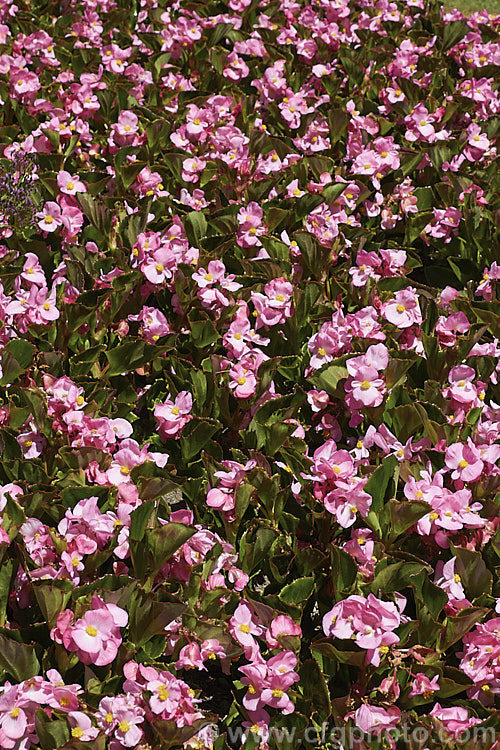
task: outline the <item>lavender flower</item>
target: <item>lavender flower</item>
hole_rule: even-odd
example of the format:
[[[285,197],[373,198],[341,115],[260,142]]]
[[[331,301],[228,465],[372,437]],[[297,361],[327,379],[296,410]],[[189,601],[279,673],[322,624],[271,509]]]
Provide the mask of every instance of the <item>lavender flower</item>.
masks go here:
[[[23,152],[16,152],[11,161],[4,161],[0,168],[0,236],[7,237],[14,233],[22,235],[26,231],[37,226],[36,219],[39,197],[36,185],[37,170],[36,155]]]

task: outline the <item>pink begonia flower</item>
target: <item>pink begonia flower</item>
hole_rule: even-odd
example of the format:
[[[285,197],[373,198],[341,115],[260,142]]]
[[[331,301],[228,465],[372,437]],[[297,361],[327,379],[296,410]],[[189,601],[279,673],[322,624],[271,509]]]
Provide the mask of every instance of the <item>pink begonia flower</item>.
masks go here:
[[[319,391],[312,389],[307,392],[307,400],[310,406],[312,411],[316,413],[321,411],[328,406],[329,402],[329,396],[327,392],[323,390]]]
[[[344,528],[348,528],[356,522],[358,512],[363,518],[367,516],[372,502],[372,497],[362,489],[368,478],[353,478],[346,481],[336,481],[336,488],[327,494],[324,498],[324,504],[326,509],[335,516],[338,523]]]
[[[239,604],[229,622],[229,630],[233,638],[245,649],[245,653],[253,654],[258,647],[254,636],[261,636],[263,633],[263,627],[255,621],[254,616],[249,604],[243,600]]]
[[[493,296],[494,282],[496,281],[500,281],[500,265],[493,261],[490,268],[485,268],[484,270],[482,282],[476,287],[475,294],[482,296],[484,300],[491,301]]]
[[[218,478],[220,482],[218,487],[209,489],[206,501],[208,505],[222,511],[229,512],[233,510],[235,506],[235,492],[238,486],[244,482],[245,478],[245,473],[256,465],[254,460],[250,460],[244,465],[235,461],[226,460],[222,461],[223,470],[215,471],[214,476]]]
[[[294,179],[288,184],[286,189],[287,193],[287,197],[292,198],[297,198],[302,196],[306,193],[299,188],[299,183],[298,179]]]
[[[175,667],[177,670],[182,669],[187,669],[196,668],[200,670],[206,670],[201,653],[199,645],[196,643],[192,642],[181,648],[178,659],[175,663]]]
[[[256,393],[257,379],[254,373],[243,365],[241,364],[235,364],[230,368],[229,375],[230,378],[229,387],[234,390],[234,395],[240,399],[248,399]]]
[[[383,304],[381,309],[381,313],[383,317],[398,328],[403,329],[407,328],[415,324],[419,325],[423,322],[418,301],[418,297],[414,288],[410,287],[409,288],[396,292],[393,299]]]
[[[446,731],[457,737],[463,732],[473,725],[481,723],[484,720],[476,717],[470,717],[466,707],[458,707],[442,708],[440,704],[436,703],[429,715],[437,718],[443,724]]]
[[[13,748],[20,745],[16,742],[25,736],[28,724],[27,716],[23,709],[16,705],[0,718],[0,731],[3,735],[6,743],[3,747]]]
[[[56,320],[60,317],[60,312],[56,306],[56,290],[55,285],[49,294],[46,286],[39,289],[36,287],[32,287],[28,304],[30,308],[28,314],[32,319],[34,323],[44,324]]]
[[[292,636],[301,637],[302,633],[300,626],[295,623],[289,616],[284,615],[280,615],[272,621],[270,626],[266,632],[266,641],[271,648],[280,648],[281,646],[279,639],[284,636]]]
[[[256,330],[263,326],[272,326],[284,323],[287,319],[293,315],[292,301],[293,287],[284,277],[280,277],[271,281],[265,285],[263,294],[256,292],[251,292],[251,298],[257,313],[257,317],[255,325]]]
[[[191,414],[192,404],[192,395],[186,391],[181,391],[173,402],[170,397],[162,404],[156,404],[154,410],[154,415],[158,423],[157,429],[162,439],[166,439],[170,437],[177,438],[184,427],[193,417]]]
[[[401,710],[395,706],[391,706],[387,709],[377,706],[373,706],[362,704],[354,714],[354,720],[356,725],[365,733],[380,733],[397,727],[401,718]]]
[[[446,465],[452,472],[451,477],[455,480],[460,480],[464,482],[473,482],[477,481],[483,472],[484,466],[479,450],[475,447],[469,437],[467,443],[455,443],[447,447],[445,453],[445,461]]]
[[[379,377],[378,371],[373,367],[366,366],[358,369],[356,373],[346,384],[346,391],[352,392],[353,404],[355,408],[371,406],[377,406],[382,403],[385,390],[385,384],[383,379]]]
[[[176,260],[171,251],[168,247],[163,246],[151,253],[141,265],[141,270],[145,277],[153,284],[160,284],[171,279],[176,265]]]
[[[221,283],[224,278],[226,269],[224,264],[220,260],[209,261],[207,270],[200,268],[193,273],[192,277],[201,288]]]
[[[266,683],[267,667],[264,661],[260,657],[259,661],[255,660],[254,664],[244,665],[238,669],[245,675],[241,680],[242,684],[247,685],[248,690],[244,697],[242,702],[244,707],[249,711],[254,712],[260,708],[262,704],[262,692]]]
[[[233,81],[239,81],[248,76],[250,71],[248,66],[244,60],[237,55],[236,51],[231,51],[226,57],[225,62],[225,66],[222,72],[223,76]]]
[[[439,676],[436,675],[430,679],[423,673],[417,673],[412,684],[412,689],[408,696],[410,697],[418,695],[423,695],[425,699],[432,697],[433,693],[439,690]]]
[[[119,706],[116,711],[115,715],[116,719],[115,734],[116,739],[125,747],[136,748],[143,735],[142,729],[138,725],[144,722],[143,710],[138,706],[131,707],[127,706]]]
[[[224,659],[226,655],[224,648],[219,642],[217,638],[212,638],[206,640],[202,642],[201,647],[201,655],[204,660],[209,659],[209,660]]]
[[[78,193],[83,193],[87,192],[85,185],[78,176],[74,176],[64,170],[58,171],[57,180],[58,186],[62,193],[69,195],[74,195]]]
[[[21,278],[31,284],[35,284],[41,287],[46,287],[47,285],[45,274],[40,264],[38,257],[33,253],[27,253],[22,273],[20,274]]]
[[[183,160],[181,177],[182,176],[183,181],[195,183],[199,181],[200,177],[200,173],[202,173],[206,166],[206,161],[200,158],[188,158]]]
[[[73,711],[68,713],[68,719],[71,729],[71,737],[84,742],[89,741],[97,737],[99,730],[92,726],[90,717],[86,714],[80,711]]]
[[[37,215],[40,220],[37,225],[43,230],[47,232],[52,232],[56,231],[58,227],[62,225],[61,209],[57,203],[50,201],[45,204],[43,211],[38,213]]]
[[[457,599],[460,600],[465,598],[465,592],[461,580],[461,576],[455,572],[456,558],[452,557],[448,562],[438,561],[436,566],[435,579],[435,583],[447,593],[449,598]]]
[[[120,629],[128,624],[128,615],[126,611],[111,603],[107,604],[96,594],[92,599],[92,610],[87,611],[84,616],[73,625],[73,613],[69,610],[65,610],[58,615],[56,627],[51,630],[51,638],[57,642],[63,644],[68,651],[76,651],[79,658],[84,664],[102,666],[109,664],[115,659],[122,641]]]
[[[435,326],[435,330],[438,335],[438,339],[441,346],[445,346],[449,347],[455,345],[457,340],[457,335],[461,335],[467,333],[470,328],[470,324],[466,316],[462,311],[457,313],[453,313],[447,317],[445,316],[440,316]]]
[[[267,682],[262,691],[261,696],[261,700],[263,704],[275,708],[280,709],[283,715],[287,715],[293,712],[295,707],[292,701],[286,692],[294,683],[299,680],[299,676],[296,672],[291,672],[280,675],[276,674],[268,675]]]
[[[147,683],[147,690],[152,693],[149,702],[152,711],[156,714],[161,714],[165,711],[169,714],[173,714],[176,710],[181,698],[181,691],[177,680],[174,676],[167,673],[163,673],[164,675],[162,679],[154,679]]]
[[[46,440],[44,436],[34,431],[31,431],[19,434],[16,438],[23,452],[23,456],[27,459],[36,458],[41,455],[46,444]]]
[[[325,634],[330,637],[355,640],[358,645],[367,651],[367,662],[378,667],[382,654],[388,653],[390,645],[399,642],[399,637],[392,631],[396,628],[405,620],[396,605],[390,602],[384,602],[376,598],[373,594],[369,594],[367,599],[358,595],[353,595],[337,603],[330,612],[324,615],[322,624]],[[398,606],[404,607],[405,602],[398,602]]]
[[[369,252],[361,250],[357,252],[356,261],[357,266],[349,268],[349,273],[352,278],[352,284],[356,287],[364,287],[369,279],[376,281],[380,279],[381,275],[378,271],[381,269],[382,261],[375,252]]]
[[[148,455],[147,448],[141,448],[135,440],[128,438],[121,441],[120,448],[114,455],[110,466],[106,472],[107,479],[111,484],[118,485],[130,482],[130,473],[132,469],[148,460]]]

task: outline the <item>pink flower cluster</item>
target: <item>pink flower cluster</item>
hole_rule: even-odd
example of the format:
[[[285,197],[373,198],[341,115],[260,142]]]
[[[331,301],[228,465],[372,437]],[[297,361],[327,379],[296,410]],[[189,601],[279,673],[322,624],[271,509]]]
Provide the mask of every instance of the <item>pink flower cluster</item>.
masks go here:
[[[90,665],[102,666],[112,663],[115,659],[122,641],[120,628],[126,627],[128,620],[128,615],[126,611],[112,603],[107,604],[97,595],[93,595],[91,603],[92,609],[86,612],[82,618],[74,621],[74,613],[70,610],[66,609],[59,614],[56,627],[51,630],[51,637],[55,642],[63,645],[69,652],[75,652],[82,663]]]
[[[480,700],[484,705],[493,705],[495,696],[500,693],[500,617],[490,619],[484,623],[479,623],[475,629],[465,635],[463,639],[464,650],[456,655],[461,657],[460,668],[471,680],[475,684],[466,691],[469,698]]]
[[[399,594],[396,599],[397,603],[385,602],[376,598],[373,594],[369,594],[367,598],[357,595],[353,595],[337,603],[323,618],[323,630],[328,637],[354,641],[359,647],[366,650],[366,662],[378,667],[381,660],[389,651],[391,646],[398,642],[400,638],[393,632],[401,624],[409,619],[402,615],[407,600]]]
[[[206,500],[208,506],[224,512],[225,517],[229,520],[234,516],[233,512],[235,507],[235,494],[238,488],[245,480],[246,472],[256,466],[256,460],[249,460],[243,465],[238,462],[229,460],[222,461],[223,469],[216,471],[213,475],[219,479],[218,487],[209,488]]]
[[[54,710],[65,712],[72,728],[72,736],[79,739],[84,736],[74,729],[79,726],[82,716],[91,725],[90,719],[80,711],[80,696],[84,690],[77,684],[65,685],[59,672],[50,668],[47,672],[47,679],[37,676],[17,684],[12,684],[7,681],[0,689],[0,745],[7,750],[17,750],[30,747],[32,743],[38,743],[35,722],[36,711],[40,709],[50,718]],[[85,739],[91,739],[97,735],[97,729],[92,728]]]
[[[192,418],[191,412],[193,403],[192,396],[188,391],[181,391],[173,401],[170,397],[161,404],[156,404],[154,410],[154,415],[158,423],[157,429],[162,439],[173,438],[177,438],[180,434],[185,426]]]
[[[269,725],[270,717],[264,706],[279,709],[284,715],[294,712],[294,704],[287,692],[300,677],[294,670],[297,664],[297,658],[293,651],[282,646],[280,639],[301,636],[301,629],[289,616],[281,615],[270,621],[267,627],[257,618],[249,602],[242,600],[229,621],[229,630],[234,639],[243,647],[246,658],[252,662],[239,668],[244,675],[240,682],[247,687],[247,692],[243,699],[243,704],[253,722],[264,722]],[[279,649],[279,653],[266,661],[261,653],[257,638],[264,638],[271,649]]]

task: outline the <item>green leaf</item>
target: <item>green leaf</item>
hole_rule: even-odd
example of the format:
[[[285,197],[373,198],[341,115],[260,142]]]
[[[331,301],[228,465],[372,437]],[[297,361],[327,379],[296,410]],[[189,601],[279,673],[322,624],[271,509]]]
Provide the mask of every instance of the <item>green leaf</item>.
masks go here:
[[[212,321],[208,316],[204,319],[200,320],[190,320],[191,334],[191,338],[192,342],[196,348],[201,349],[208,347],[220,338],[220,335]]]
[[[163,526],[160,526],[151,530],[146,530],[145,537],[145,542],[150,553],[151,559],[152,567],[148,572],[154,573],[160,569],[170,558],[197,530],[193,527],[178,523],[169,523]]]
[[[35,646],[21,643],[0,634],[0,664],[17,682],[21,682],[39,674],[40,668],[40,664],[35,651]]]
[[[159,634],[163,634],[166,626],[179,617],[187,610],[187,606],[179,602],[160,602],[152,599],[152,597],[142,592],[137,592],[130,607],[129,638],[138,648],[142,646],[155,636]]]
[[[70,598],[74,588],[73,584],[69,581],[65,580],[57,580],[50,583],[43,581],[33,581],[32,585],[36,600],[49,627],[54,627],[58,616],[66,606]]]
[[[398,501],[391,499],[389,502],[390,509],[391,529],[391,535],[394,539],[416,524],[419,519],[429,513],[430,508],[427,503],[420,501]]]
[[[311,716],[317,715],[319,721],[325,721],[331,715],[331,709],[330,696],[325,677],[316,660],[312,659],[307,659],[301,665],[299,670],[300,680],[300,687],[305,698],[309,700],[311,704]]]
[[[411,577],[416,575],[429,568],[423,563],[419,563],[399,561],[398,562],[389,564],[378,572],[377,571],[378,566],[376,566],[374,578],[370,585],[370,590],[376,595],[381,591],[387,593],[402,590],[410,581]]]
[[[183,430],[180,440],[181,451],[184,459],[190,461],[197,457],[216,433],[220,430],[222,426],[218,421],[193,417]]]
[[[195,720],[191,725],[186,725],[181,728],[175,720],[169,720],[157,719],[151,722],[151,726],[159,739],[160,743],[157,750],[169,750],[173,748],[181,747],[192,737],[203,728],[214,721],[216,717],[210,715],[200,719]]]
[[[394,496],[397,482],[396,477],[399,470],[399,463],[396,457],[392,455],[384,459],[383,463],[375,470],[366,483],[363,490],[372,496],[372,500],[371,511],[378,512],[383,506],[389,490],[391,491],[391,496]]]
[[[356,580],[358,571],[357,565],[353,557],[336,545],[332,545],[330,549],[330,553],[332,572],[333,585],[335,594],[341,594],[350,590]]]
[[[311,595],[314,589],[314,585],[315,581],[313,577],[307,577],[303,578],[300,578],[283,587],[279,595],[280,599],[287,603],[294,604],[298,604],[306,601]]]
[[[329,641],[325,640],[326,641],[317,641],[311,644],[311,652],[314,656],[315,653],[319,654],[340,663],[347,664],[360,668],[365,665],[366,657],[366,653],[364,650],[352,651],[340,649],[335,646]]]
[[[474,625],[485,617],[491,610],[480,607],[470,607],[460,611],[456,617],[447,617],[445,621],[445,626],[438,640],[437,650],[441,653],[445,651],[462,638],[465,634],[471,630]]]
[[[464,584],[467,595],[473,599],[484,594],[491,594],[493,580],[493,576],[486,566],[482,554],[479,552],[460,547],[455,547],[452,543],[449,548],[456,560],[455,567],[455,571],[461,578]]]
[[[1,353],[2,376],[0,380],[0,386],[8,385],[13,382],[23,374],[31,364],[35,349],[34,345],[23,339],[13,339],[4,346]]]
[[[426,609],[431,613],[432,617],[436,619],[439,615],[448,601],[448,597],[445,591],[431,582],[425,570],[422,570],[416,574],[410,575],[410,584],[415,592],[415,598],[425,605]]]
[[[35,729],[40,745],[43,750],[54,750],[64,745],[70,738],[70,734],[68,722],[64,720],[55,719],[54,717],[49,718],[45,712],[41,709],[37,709],[35,717]]]
[[[113,348],[105,353],[109,363],[109,367],[106,373],[107,377],[112,377],[133,371],[146,364],[150,363],[158,356],[165,352],[166,348],[152,345],[140,340],[134,339]]]
[[[443,51],[447,51],[457,44],[460,40],[470,32],[470,29],[468,25],[465,21],[454,21],[444,25],[443,38],[443,45],[442,47]]]
[[[186,232],[186,234],[191,245],[198,247],[200,246],[201,240],[207,233],[207,222],[204,215],[201,211],[192,211],[183,217],[183,222]]]
[[[0,563],[0,626],[4,627],[7,619],[6,612],[12,585],[18,568],[18,563],[10,559]]]
[[[134,510],[131,515],[130,538],[140,542],[143,539],[147,526],[156,509],[157,503],[153,500],[144,502],[136,508]]]
[[[342,365],[329,364],[308,378],[317,388],[324,390],[331,395],[337,395],[337,388],[340,381],[348,377],[348,369]]]

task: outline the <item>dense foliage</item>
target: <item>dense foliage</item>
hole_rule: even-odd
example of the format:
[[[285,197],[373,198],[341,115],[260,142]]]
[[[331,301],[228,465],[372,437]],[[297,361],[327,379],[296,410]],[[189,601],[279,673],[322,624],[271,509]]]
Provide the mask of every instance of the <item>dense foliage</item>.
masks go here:
[[[364,748],[492,748],[500,722],[497,709],[500,690],[500,491],[499,278],[500,175],[498,170],[500,17],[447,13],[433,0],[259,0],[61,0],[3,0],[0,9],[0,520],[0,746],[7,749],[121,750],[125,748],[293,748],[310,744]]]

